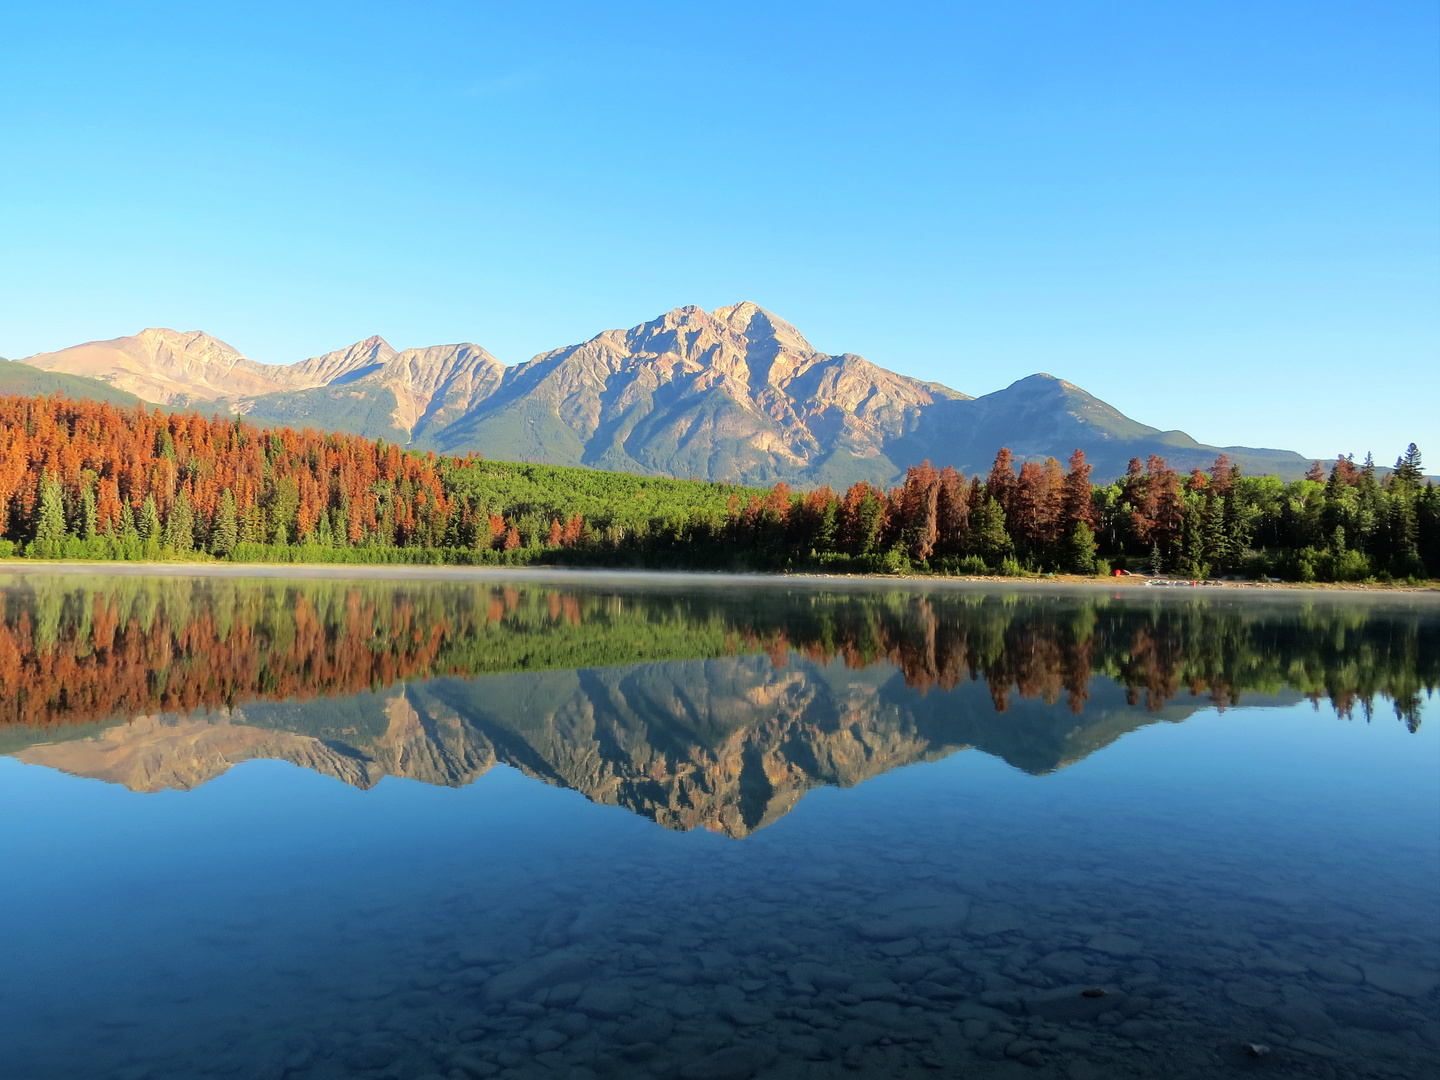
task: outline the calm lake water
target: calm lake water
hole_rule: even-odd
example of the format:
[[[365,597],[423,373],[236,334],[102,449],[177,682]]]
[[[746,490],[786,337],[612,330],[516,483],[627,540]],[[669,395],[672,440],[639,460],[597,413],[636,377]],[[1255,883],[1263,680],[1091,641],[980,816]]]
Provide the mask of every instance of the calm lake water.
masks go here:
[[[647,1077],[713,1080],[759,1077],[1416,1077],[1440,1075],[1440,607],[1435,597],[1220,590],[856,587],[841,583],[505,577],[459,580],[13,575],[0,583],[0,1076],[23,1078]]]

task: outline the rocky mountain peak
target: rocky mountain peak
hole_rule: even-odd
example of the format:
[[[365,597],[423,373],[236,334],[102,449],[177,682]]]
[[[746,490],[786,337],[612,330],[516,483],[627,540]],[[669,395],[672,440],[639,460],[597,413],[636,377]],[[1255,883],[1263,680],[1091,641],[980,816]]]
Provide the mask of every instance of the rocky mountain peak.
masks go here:
[[[812,354],[817,351],[792,324],[750,301],[743,301],[736,304],[715,309],[711,316],[753,343],[773,345],[776,349],[783,348],[806,354]]]
[[[377,371],[398,354],[380,335],[372,335],[345,348],[305,360],[286,369],[287,380],[298,386],[317,386],[352,380]]]
[[[240,351],[227,343],[203,331],[178,331],[161,327],[148,327],[135,336],[137,340],[145,345],[152,356],[157,356],[164,350],[185,356],[201,363],[217,363],[229,365],[239,360],[247,359]]]
[[[92,342],[22,360],[35,368],[100,380],[147,401],[183,406],[216,400],[260,423],[288,424],[410,441],[413,446],[513,460],[592,466],[640,473],[748,482],[845,485],[857,479],[888,483],[903,474],[903,464],[926,459],[983,473],[1001,445],[1023,459],[1066,458],[1079,446],[1090,456],[1098,478],[1122,474],[1129,457],[1161,452],[1174,466],[1208,465],[1220,450],[1137,422],[1071,383],[1040,372],[978,399],[893,372],[852,353],[830,355],[814,348],[793,325],[749,300],[707,310],[685,304],[629,329],[613,329],[510,368],[473,343],[396,350],[379,334],[290,366],[259,364],[210,334],[152,326],[131,337]],[[1247,470],[1302,475],[1310,462],[1290,452],[1225,448]]]

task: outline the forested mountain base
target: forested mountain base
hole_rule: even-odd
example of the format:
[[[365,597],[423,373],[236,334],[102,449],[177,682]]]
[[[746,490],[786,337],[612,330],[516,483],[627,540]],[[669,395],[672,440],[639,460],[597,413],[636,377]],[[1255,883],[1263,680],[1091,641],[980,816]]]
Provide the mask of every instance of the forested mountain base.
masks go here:
[[[1274,477],[1246,477],[1222,456],[1209,470],[1180,475],[1155,455],[1111,485],[1093,486],[1083,452],[1076,451],[1065,468],[1055,461],[1015,463],[1003,448],[986,478],[924,463],[909,468],[904,483],[887,492],[862,481],[840,495],[825,487],[795,493],[783,482],[770,489],[416,453],[353,436],[257,427],[244,421],[54,397],[0,397],[0,555],[36,558],[523,565],[537,563],[674,568],[1022,575],[1054,571],[1104,576],[1119,568],[1197,578],[1232,575],[1310,581],[1415,580],[1440,576],[1440,490],[1424,479],[1414,444],[1386,476],[1345,456],[1289,484]]]

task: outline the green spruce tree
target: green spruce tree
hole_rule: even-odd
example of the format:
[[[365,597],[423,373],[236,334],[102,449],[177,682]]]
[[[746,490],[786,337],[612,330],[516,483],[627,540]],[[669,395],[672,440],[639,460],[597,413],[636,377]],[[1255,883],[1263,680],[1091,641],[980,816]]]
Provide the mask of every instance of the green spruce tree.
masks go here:
[[[1014,545],[1005,525],[1005,511],[996,499],[990,497],[972,512],[968,536],[969,553],[979,556],[991,568],[999,567],[1007,555],[1013,553]]]
[[[93,488],[87,487],[82,494],[81,517],[80,525],[82,539],[89,541],[96,539],[98,531],[97,523],[98,519],[96,503]]]
[[[159,542],[161,538],[161,524],[160,517],[154,495],[146,495],[137,524],[137,529],[142,540]]]
[[[59,556],[66,536],[66,523],[62,488],[60,482],[47,471],[42,475],[34,545],[34,555],[44,558],[54,558]]]
[[[1066,571],[1077,574],[1093,575],[1096,569],[1095,558],[1097,545],[1094,534],[1089,525],[1083,521],[1077,521],[1066,533],[1062,546]]]
[[[182,488],[170,510],[165,530],[165,545],[181,555],[192,551],[194,541],[194,516],[187,492]]]
[[[235,499],[231,490],[227,488],[223,491],[212,529],[210,550],[215,556],[224,557],[229,555],[239,541],[239,526]]]

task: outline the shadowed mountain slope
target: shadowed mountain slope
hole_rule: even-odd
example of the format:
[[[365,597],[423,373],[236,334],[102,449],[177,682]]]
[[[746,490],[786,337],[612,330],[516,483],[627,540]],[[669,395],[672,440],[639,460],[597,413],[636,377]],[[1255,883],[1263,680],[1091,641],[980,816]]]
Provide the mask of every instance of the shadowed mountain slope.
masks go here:
[[[0,394],[11,394],[31,397],[60,393],[75,399],[87,399],[99,402],[106,402],[119,407],[132,407],[142,400],[135,395],[93,378],[43,370],[29,365],[0,358]]]

